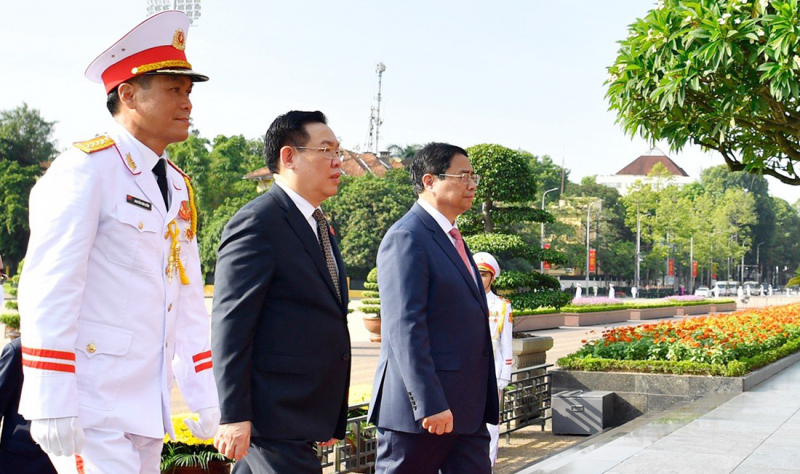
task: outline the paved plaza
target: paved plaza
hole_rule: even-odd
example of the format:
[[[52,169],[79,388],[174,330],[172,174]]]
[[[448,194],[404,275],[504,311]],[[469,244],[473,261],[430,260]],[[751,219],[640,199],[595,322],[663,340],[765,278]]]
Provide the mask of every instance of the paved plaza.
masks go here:
[[[604,433],[544,461],[519,471],[519,474],[777,474],[800,473],[800,361],[779,373],[750,391],[735,396],[713,395],[676,409],[641,418],[621,427]]]

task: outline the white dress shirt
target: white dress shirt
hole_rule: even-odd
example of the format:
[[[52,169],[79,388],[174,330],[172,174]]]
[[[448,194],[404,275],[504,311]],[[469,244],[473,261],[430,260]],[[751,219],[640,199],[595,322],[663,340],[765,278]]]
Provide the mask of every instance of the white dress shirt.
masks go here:
[[[317,239],[319,242],[319,233],[317,221],[313,216],[314,211],[319,208],[315,208],[315,207],[286,184],[282,183],[280,175],[276,174],[274,176],[275,182],[289,197],[309,224]],[[337,275],[339,272],[338,263],[334,258],[334,262],[337,268]]]

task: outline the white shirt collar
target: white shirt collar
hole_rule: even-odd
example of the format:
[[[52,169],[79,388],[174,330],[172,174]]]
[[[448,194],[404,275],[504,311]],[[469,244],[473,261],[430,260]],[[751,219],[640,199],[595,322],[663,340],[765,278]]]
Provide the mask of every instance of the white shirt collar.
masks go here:
[[[317,209],[310,203],[287,185],[288,184],[282,182],[280,175],[276,174],[274,176],[275,184],[279,186],[289,197],[296,206],[304,218],[308,221],[315,233],[317,233],[317,223],[313,216],[314,211]]]
[[[122,141],[126,141],[128,145],[132,145],[135,149],[138,155],[139,160],[136,161],[142,169],[152,170],[160,158],[167,158],[166,150],[161,156],[157,155],[154,151],[142,143],[137,139],[123,126],[114,120],[112,120],[112,124],[108,133],[114,133]]]
[[[458,227],[455,225],[450,223],[450,222],[441,212],[436,209],[428,202],[424,199],[420,197],[417,202],[424,210],[430,214],[439,225],[451,241],[454,242],[454,238],[450,234],[450,230]]]

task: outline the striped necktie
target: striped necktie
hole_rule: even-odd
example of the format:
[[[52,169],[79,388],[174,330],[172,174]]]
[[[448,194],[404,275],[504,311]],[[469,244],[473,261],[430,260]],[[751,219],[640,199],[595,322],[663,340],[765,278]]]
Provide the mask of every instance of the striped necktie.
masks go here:
[[[326,260],[327,267],[337,293],[337,297],[341,302],[341,292],[337,269],[331,246],[329,232],[329,225],[322,212],[320,209],[316,209],[311,216],[316,220],[318,227],[318,239]]]

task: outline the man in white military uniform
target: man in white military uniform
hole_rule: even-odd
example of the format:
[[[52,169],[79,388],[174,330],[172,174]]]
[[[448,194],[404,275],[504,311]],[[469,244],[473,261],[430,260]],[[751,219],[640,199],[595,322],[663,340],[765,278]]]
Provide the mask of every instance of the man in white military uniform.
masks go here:
[[[489,310],[489,324],[492,343],[501,412],[503,407],[502,400],[502,392],[510,382],[513,359],[512,341],[513,333],[512,305],[509,301],[496,295],[491,289],[491,285],[500,274],[500,268],[498,263],[492,255],[486,252],[478,252],[473,257],[480,274],[483,286],[486,293],[487,303]],[[492,465],[496,462],[499,440],[499,425],[486,424],[490,435],[490,457]]]
[[[174,437],[170,414],[170,391],[175,378],[190,409],[199,413],[199,422],[188,420],[189,429],[200,439],[214,436],[220,417],[209,343],[209,319],[203,300],[203,285],[196,236],[197,217],[189,179],[166,158],[166,145],[187,139],[192,105],[189,96],[194,82],[208,79],[192,71],[184,52],[189,20],[182,12],[165,12],[147,19],[98,57],[87,69],[86,77],[104,84],[108,96],[107,105],[114,119],[105,135],[78,144],[58,157],[32,190],[30,201],[30,240],[19,291],[19,303],[24,336],[22,344],[24,379],[19,413],[32,422],[31,435],[50,456],[59,473],[158,473],[165,430]]]

